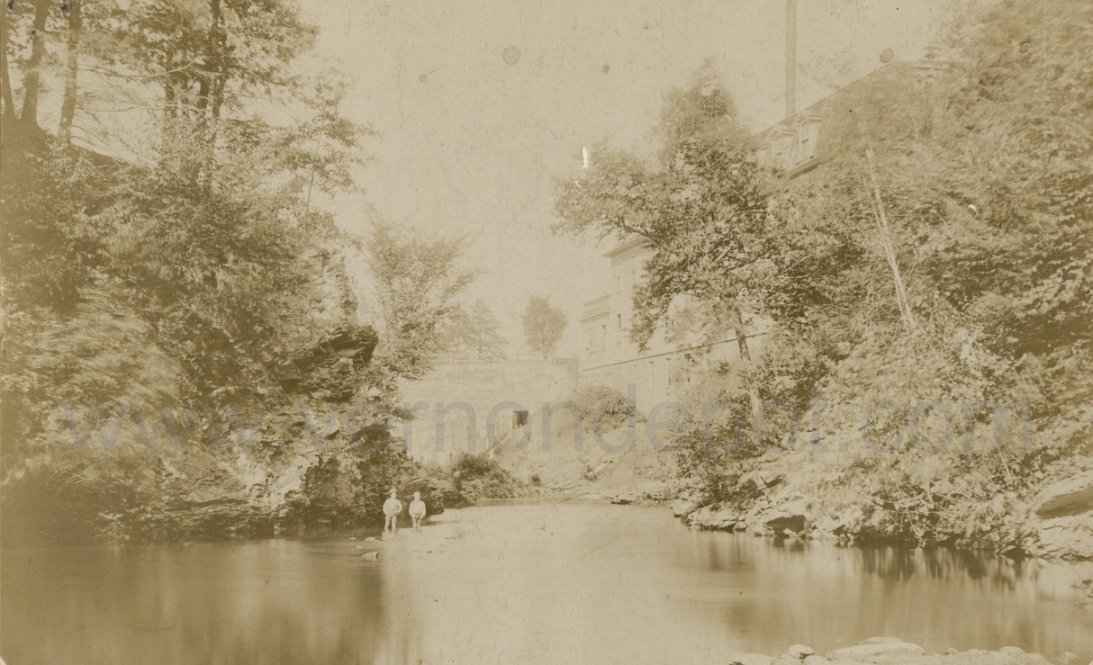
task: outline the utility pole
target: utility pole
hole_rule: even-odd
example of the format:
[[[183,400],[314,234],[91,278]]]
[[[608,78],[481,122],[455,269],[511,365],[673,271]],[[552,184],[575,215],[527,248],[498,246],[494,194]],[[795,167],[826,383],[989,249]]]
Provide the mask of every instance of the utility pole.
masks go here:
[[[796,94],[797,54],[797,0],[786,0],[786,25],[785,48],[785,117],[789,118],[796,113]]]

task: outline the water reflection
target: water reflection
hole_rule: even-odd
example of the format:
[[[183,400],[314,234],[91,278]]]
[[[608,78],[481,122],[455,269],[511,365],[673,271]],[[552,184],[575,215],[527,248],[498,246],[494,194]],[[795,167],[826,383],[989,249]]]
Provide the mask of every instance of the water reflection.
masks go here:
[[[593,663],[720,662],[731,651],[779,652],[792,642],[806,642],[822,650],[875,635],[898,635],[934,650],[1017,645],[1053,656],[1066,649],[1093,658],[1093,608],[1077,606],[1076,581],[1093,575],[1093,567],[1013,561],[933,549],[917,550],[889,547],[859,549],[790,541],[774,544],[747,535],[687,531],[661,509],[557,504],[493,506],[451,512],[418,534],[405,530],[384,542],[365,542],[363,532],[306,540],[121,548],[10,549],[3,552],[0,613],[0,653],[10,665],[29,663],[225,663]],[[375,548],[383,552],[379,559],[360,557]]]
[[[7,663],[164,663],[353,662],[359,655],[373,652],[382,641],[383,611],[377,611],[385,580],[374,568],[337,559],[329,548],[314,548],[305,542],[268,541],[238,545],[201,545],[188,547],[41,549],[4,551],[0,640]]]

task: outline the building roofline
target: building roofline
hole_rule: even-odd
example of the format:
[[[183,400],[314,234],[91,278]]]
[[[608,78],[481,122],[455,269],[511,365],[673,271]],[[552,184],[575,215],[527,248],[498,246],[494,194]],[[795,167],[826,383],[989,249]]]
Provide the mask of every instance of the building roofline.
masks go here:
[[[782,128],[787,128],[795,119],[821,115],[825,107],[835,95],[845,90],[863,85],[868,81],[900,70],[911,69],[942,69],[952,64],[946,61],[928,60],[896,60],[883,65],[857,78],[810,105],[783,119],[751,134],[753,139],[775,132]],[[652,243],[642,236],[627,238],[601,256],[612,258],[632,249]],[[821,160],[814,159],[796,166],[794,173],[804,172],[816,166]]]
[[[889,62],[851,81],[806,107],[752,134],[753,139],[786,126],[795,119],[800,117],[821,115],[825,106],[832,98],[846,90],[860,86],[870,80],[899,70],[912,69],[941,69],[951,64],[945,61],[927,60],[901,60]]]

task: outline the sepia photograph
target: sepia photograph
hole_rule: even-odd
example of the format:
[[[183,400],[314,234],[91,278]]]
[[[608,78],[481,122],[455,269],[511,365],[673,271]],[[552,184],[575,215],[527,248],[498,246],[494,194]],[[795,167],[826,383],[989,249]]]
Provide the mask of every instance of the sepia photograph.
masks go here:
[[[1093,3],[1088,0],[2,0],[0,13],[0,665],[1093,665]]]

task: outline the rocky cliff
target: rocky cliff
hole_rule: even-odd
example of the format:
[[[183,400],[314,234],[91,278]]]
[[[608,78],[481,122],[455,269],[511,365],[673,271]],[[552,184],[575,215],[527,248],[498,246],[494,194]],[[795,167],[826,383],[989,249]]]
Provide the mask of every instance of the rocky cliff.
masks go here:
[[[200,538],[269,533],[282,529],[376,519],[384,492],[412,469],[403,452],[388,442],[384,408],[369,398],[368,366],[378,340],[374,330],[357,322],[357,304],[339,252],[327,248],[304,255],[305,273],[312,277],[294,311],[307,314],[287,323],[284,348],[278,349],[265,387],[223,388],[201,398],[180,397],[180,366],[155,344],[153,330],[120,299],[93,297],[75,314],[37,331],[13,361],[35,368],[40,376],[55,363],[57,376],[67,372],[71,394],[59,394],[56,385],[35,399],[33,390],[19,410],[48,425],[13,443],[6,443],[3,485],[4,541],[103,536],[116,539]],[[98,397],[93,404],[84,396],[91,390]]]
[[[321,250],[305,256],[314,279],[305,294],[310,318],[298,323],[297,344],[285,351],[276,369],[277,393],[264,395],[225,395],[212,407],[217,417],[210,433],[212,446],[194,447],[164,467],[165,490],[162,511],[148,517],[140,527],[143,536],[182,535],[250,534],[327,524],[360,522],[377,516],[384,492],[410,467],[404,455],[388,442],[383,408],[368,400],[366,374],[378,339],[374,330],[357,322],[357,302],[344,268],[342,255],[332,250]]]

